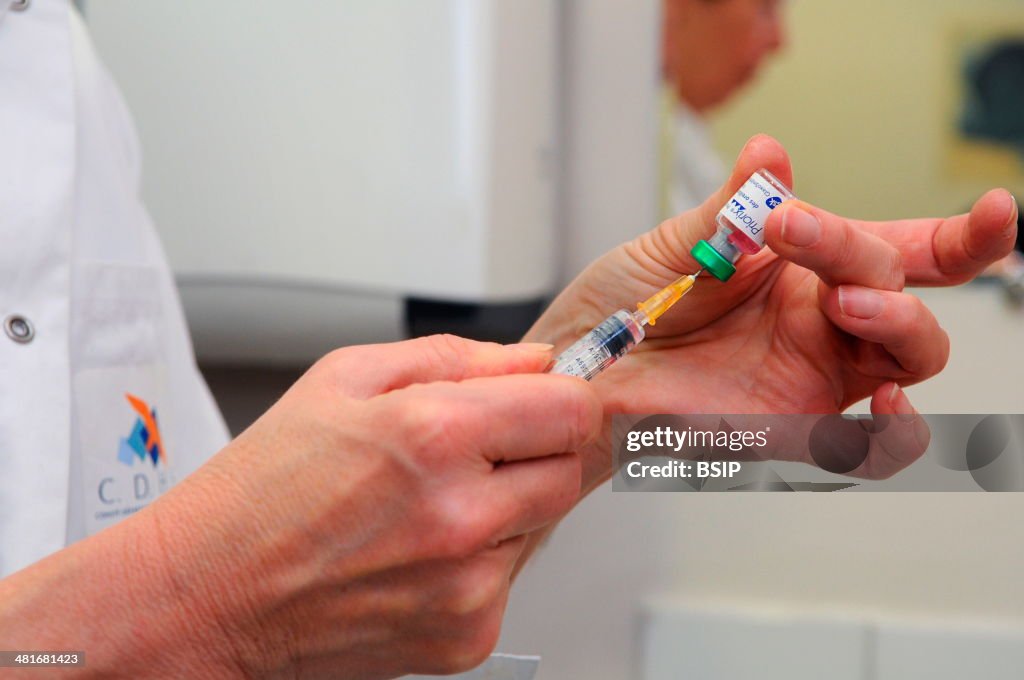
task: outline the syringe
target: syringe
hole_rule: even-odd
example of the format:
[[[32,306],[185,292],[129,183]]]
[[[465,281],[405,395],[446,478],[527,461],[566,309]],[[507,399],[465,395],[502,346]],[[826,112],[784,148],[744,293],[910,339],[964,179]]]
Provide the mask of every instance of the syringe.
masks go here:
[[[703,269],[693,274],[683,276],[637,305],[637,311],[619,310],[577,341],[557,357],[548,372],[581,377],[589,381],[626,354],[645,338],[645,325],[654,325],[659,318],[692,288]]]
[[[683,276],[638,305],[635,312],[620,310],[585,335],[556,358],[548,372],[580,377],[590,380],[627,353],[645,338],[644,325],[652,324],[693,287],[698,276],[706,270],[720,281],[726,281],[736,272],[735,263],[744,254],[755,254],[764,247],[765,229],[770,213],[783,203],[795,197],[786,185],[765,168],[753,173],[716,215],[717,232],[709,241],[700,240],[691,251],[691,255],[701,267],[695,274]]]

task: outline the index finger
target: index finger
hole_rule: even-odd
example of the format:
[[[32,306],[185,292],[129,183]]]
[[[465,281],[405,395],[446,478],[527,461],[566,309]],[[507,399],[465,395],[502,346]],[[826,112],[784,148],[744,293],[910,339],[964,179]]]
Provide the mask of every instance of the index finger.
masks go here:
[[[355,398],[364,399],[403,388],[415,383],[428,383],[438,381],[458,381],[476,377],[541,371],[550,361],[552,346],[538,343],[522,343],[510,345],[476,341],[452,335],[443,334],[423,337],[392,343],[353,346],[337,350],[330,355],[330,364],[338,377],[337,386],[340,391]]]
[[[905,282],[901,255],[893,245],[880,237],[858,228],[846,220],[797,200],[786,202],[785,207],[774,211],[766,225],[765,234],[766,242],[778,256],[815,272],[830,288],[845,283],[857,284],[871,288],[893,291],[902,290]]]
[[[850,221],[856,226],[879,236],[893,245],[900,251],[908,285],[931,286],[955,285],[971,280],[989,265],[1010,253],[1013,248],[1017,231],[1018,208],[1014,196],[1004,189],[996,189],[988,192],[975,203],[970,212],[945,219],[915,219],[880,222]]]
[[[515,374],[502,376],[472,378],[458,383],[444,382],[418,384],[382,396],[404,400],[398,407],[421,443],[431,443],[447,457],[455,451],[473,452],[474,461],[490,464],[538,458],[577,450],[599,436],[603,420],[602,406],[592,385],[576,378],[539,374]]]
[[[603,407],[593,388],[587,383],[576,378],[538,374],[525,374],[471,379],[460,384],[465,417],[479,425],[477,441],[482,452],[491,462],[508,462],[552,454],[575,451],[596,438],[600,433],[603,421]]]

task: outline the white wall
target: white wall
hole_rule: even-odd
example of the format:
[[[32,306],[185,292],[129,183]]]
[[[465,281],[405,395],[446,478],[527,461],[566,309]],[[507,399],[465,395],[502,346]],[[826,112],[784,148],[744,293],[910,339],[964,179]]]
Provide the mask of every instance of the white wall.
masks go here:
[[[1024,667],[1024,627],[967,618],[938,623],[932,619],[885,615],[815,606],[782,608],[770,604],[718,605],[712,607],[666,599],[648,607],[644,622],[643,680],[674,680],[683,677],[717,680],[863,680],[961,680],[968,677],[989,680],[1018,680]]]

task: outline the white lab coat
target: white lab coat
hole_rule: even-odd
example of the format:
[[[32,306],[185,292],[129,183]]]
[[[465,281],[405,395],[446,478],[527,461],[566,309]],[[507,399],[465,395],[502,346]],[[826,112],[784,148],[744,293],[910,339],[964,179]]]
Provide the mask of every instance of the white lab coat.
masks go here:
[[[140,155],[130,117],[112,81],[98,61],[78,15],[67,0],[33,0],[25,11],[5,12],[11,0],[0,2],[0,320],[19,314],[35,331],[29,342],[18,342],[0,330],[0,577],[13,572],[142,508],[227,443],[227,430],[196,365],[176,289],[153,226],[139,199]]]
[[[707,123],[703,117],[674,95],[670,88],[666,87],[662,96],[661,128],[662,182],[662,207],[663,217],[670,217],[699,206],[723,184],[727,176],[726,169],[714,145]]]
[[[0,0],[0,245],[0,317],[21,316],[34,326],[34,337],[25,344],[0,335],[0,578],[138,511],[227,443],[228,431],[196,366],[178,295],[157,236],[139,197],[140,154],[130,117],[115,86],[97,58],[80,19],[67,0],[34,0],[28,10],[4,15],[11,0]],[[537,660],[497,655],[465,678],[532,678]],[[164,451],[153,456],[147,448],[153,440],[138,429],[150,425],[153,408]]]
[[[673,167],[674,173],[672,187],[672,214],[678,214],[700,205],[721,186],[726,178],[726,171],[721,159],[713,145],[711,135],[705,120],[685,104],[681,103],[677,109],[674,121],[675,152]]]

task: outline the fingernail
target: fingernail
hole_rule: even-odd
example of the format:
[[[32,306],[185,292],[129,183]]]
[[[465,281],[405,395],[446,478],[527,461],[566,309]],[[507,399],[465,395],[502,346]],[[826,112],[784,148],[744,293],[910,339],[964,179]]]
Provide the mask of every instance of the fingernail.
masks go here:
[[[821,236],[821,226],[818,220],[811,214],[793,205],[786,210],[783,216],[782,237],[789,244],[798,247],[808,247],[817,243]]]
[[[879,294],[867,288],[848,286],[840,286],[838,295],[841,311],[848,316],[861,319],[872,319],[878,316],[883,310],[885,303],[884,298]]]
[[[741,159],[747,148],[753,143],[756,138],[760,135],[756,134],[749,138],[744,144],[738,156]]]
[[[526,343],[521,343],[506,345],[505,348],[517,351],[543,353],[550,353],[554,348],[553,344],[528,342]]]
[[[917,417],[917,413],[898,384],[894,383],[889,398],[889,404],[898,419],[904,422],[909,422],[913,420]]]
[[[1007,223],[1004,228],[1002,234],[1004,238],[1008,237],[1015,232],[1018,220],[1018,205],[1014,194],[1008,192],[1012,202],[1010,214]]]

